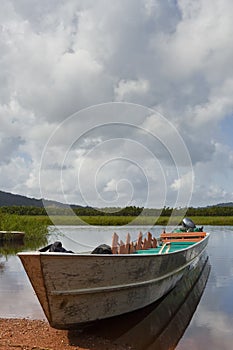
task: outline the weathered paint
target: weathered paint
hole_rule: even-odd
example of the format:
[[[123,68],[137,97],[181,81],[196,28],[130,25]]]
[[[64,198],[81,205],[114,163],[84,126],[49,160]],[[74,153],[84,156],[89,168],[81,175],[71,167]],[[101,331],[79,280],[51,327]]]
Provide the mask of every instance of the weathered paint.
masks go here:
[[[31,283],[35,290],[38,298],[45,314],[48,320],[50,320],[51,319],[48,300],[47,297],[47,292],[45,287],[41,263],[41,258],[40,253],[35,252],[33,255],[27,255],[21,254],[20,257],[22,263]]]
[[[133,254],[102,255],[88,254],[40,253],[19,253],[21,259],[42,306],[51,325],[56,328],[69,328],[78,324],[118,315],[141,308],[159,299],[172,288],[176,285],[189,265],[195,262],[207,245],[209,234],[203,240],[185,249],[171,253],[159,255],[145,254],[141,255]],[[37,265],[38,275],[33,271]]]

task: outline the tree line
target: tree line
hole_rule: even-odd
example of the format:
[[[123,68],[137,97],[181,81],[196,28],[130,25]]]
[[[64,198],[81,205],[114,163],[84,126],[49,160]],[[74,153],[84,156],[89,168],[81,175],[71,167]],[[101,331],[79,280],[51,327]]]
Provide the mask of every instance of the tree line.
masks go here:
[[[4,206],[0,208],[0,213],[14,214],[21,215],[38,216],[57,215],[73,215],[74,212],[78,216],[139,216],[140,214],[144,216],[171,216],[171,214],[177,216],[221,216],[233,216],[233,207],[227,207],[217,206],[194,208],[195,207],[183,208],[176,208],[164,207],[160,209],[156,209],[146,208],[134,206],[128,206],[124,208],[94,208],[88,207],[72,208],[50,207],[46,208],[42,207],[24,206]]]

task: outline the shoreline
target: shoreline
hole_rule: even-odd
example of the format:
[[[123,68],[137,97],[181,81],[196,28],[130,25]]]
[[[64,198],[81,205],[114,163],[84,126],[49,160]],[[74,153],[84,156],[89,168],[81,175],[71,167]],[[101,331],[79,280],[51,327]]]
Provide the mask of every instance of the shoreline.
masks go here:
[[[21,350],[129,350],[134,348],[127,345],[121,345],[115,344],[109,339],[100,336],[92,330],[91,333],[84,329],[70,330],[58,330],[51,327],[47,321],[43,320],[34,320],[23,318],[0,318],[0,350],[10,350],[14,349]]]

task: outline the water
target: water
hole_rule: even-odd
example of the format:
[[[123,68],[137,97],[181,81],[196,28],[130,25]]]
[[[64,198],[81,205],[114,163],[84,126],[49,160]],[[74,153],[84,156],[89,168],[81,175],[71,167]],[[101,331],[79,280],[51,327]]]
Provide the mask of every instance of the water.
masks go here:
[[[160,350],[175,349],[182,350],[219,349],[228,350],[232,349],[233,335],[233,227],[210,226],[204,228],[211,233],[207,251],[209,259],[207,263],[200,267],[203,273],[198,272],[189,283],[190,285],[183,284],[175,291],[159,303],[127,317],[121,317],[106,325],[83,330],[84,333],[93,332],[101,334],[103,330],[108,337],[119,343],[129,342],[138,350]],[[1,255],[2,250],[0,246],[0,296],[1,300],[0,317],[22,317],[44,319],[44,315],[20,262],[14,254]],[[138,231],[147,232],[147,227],[103,227],[99,228],[93,227],[75,227],[63,226],[57,231],[53,231],[49,237],[48,243],[60,240],[65,248],[75,251],[88,251],[93,249],[100,243],[111,243],[112,232],[116,232],[125,240],[126,233],[130,232],[132,239],[136,239]],[[160,234],[163,227],[156,227],[151,231],[156,237]],[[28,248],[20,247],[20,250]]]

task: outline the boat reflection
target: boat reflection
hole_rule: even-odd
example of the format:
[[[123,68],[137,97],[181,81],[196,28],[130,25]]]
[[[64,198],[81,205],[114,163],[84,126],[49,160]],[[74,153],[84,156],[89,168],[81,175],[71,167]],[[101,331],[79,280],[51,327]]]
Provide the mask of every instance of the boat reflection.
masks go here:
[[[4,256],[10,255],[14,255],[24,247],[24,243],[20,241],[0,241],[0,254]]]
[[[46,237],[41,237],[43,238],[38,237],[35,241],[35,239],[20,241],[9,240],[1,241],[0,242],[0,255],[1,255],[5,257],[12,255],[16,255],[18,252],[23,251],[32,250],[36,250],[42,246],[47,244],[47,242],[48,242]]]
[[[209,275],[210,270],[210,266],[207,255],[203,255],[199,261],[177,285],[174,289],[170,292],[161,300],[143,309],[119,317],[115,317],[110,319],[101,321],[83,330],[83,335],[91,335],[100,336],[109,339],[112,343],[122,345],[126,344],[137,350],[161,350],[174,349],[185,331],[199,303]]]

